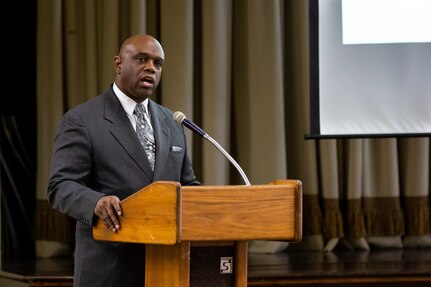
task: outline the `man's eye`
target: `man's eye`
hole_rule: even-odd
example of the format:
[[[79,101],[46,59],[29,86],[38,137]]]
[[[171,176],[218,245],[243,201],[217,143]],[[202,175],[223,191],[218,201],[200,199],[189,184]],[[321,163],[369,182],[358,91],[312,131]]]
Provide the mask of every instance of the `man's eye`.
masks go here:
[[[138,60],[141,62],[146,62],[147,61],[147,57],[141,56],[143,57],[139,57]]]

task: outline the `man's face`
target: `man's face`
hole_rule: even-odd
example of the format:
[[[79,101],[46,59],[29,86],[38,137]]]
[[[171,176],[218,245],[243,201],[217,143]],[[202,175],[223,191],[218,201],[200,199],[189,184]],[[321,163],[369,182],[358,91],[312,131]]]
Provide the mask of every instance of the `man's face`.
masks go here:
[[[160,81],[164,59],[164,53],[162,48],[158,42],[151,38],[145,37],[140,37],[131,40],[121,51],[120,56],[115,58],[117,73],[116,82],[120,89],[128,96],[137,102],[140,102],[151,96],[158,85]]]

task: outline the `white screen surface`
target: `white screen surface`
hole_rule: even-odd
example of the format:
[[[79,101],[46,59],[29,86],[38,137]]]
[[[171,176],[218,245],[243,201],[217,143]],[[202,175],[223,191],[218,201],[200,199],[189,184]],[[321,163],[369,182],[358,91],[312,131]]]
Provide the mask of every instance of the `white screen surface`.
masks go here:
[[[318,42],[319,100],[319,122],[320,132],[312,131],[313,134],[336,136],[366,136],[406,134],[431,134],[431,43],[405,43],[365,44],[347,45],[343,44],[342,8],[341,0],[319,0]],[[369,1],[359,0],[370,3],[369,12],[374,6],[375,2],[380,0]]]
[[[342,0],[342,31],[344,44],[360,44],[383,43],[394,43],[431,42],[431,0]]]

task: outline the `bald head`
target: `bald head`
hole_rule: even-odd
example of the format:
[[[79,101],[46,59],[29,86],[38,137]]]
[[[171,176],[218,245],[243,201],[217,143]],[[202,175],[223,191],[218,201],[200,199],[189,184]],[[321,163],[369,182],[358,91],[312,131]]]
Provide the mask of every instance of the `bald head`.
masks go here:
[[[119,53],[119,57],[120,56],[127,51],[128,48],[133,47],[144,44],[145,43],[148,45],[153,45],[155,46],[163,52],[163,49],[160,43],[153,36],[145,34],[140,34],[129,37],[122,43]],[[163,57],[164,59],[164,55],[163,53]]]
[[[144,34],[140,34],[131,37],[125,40],[121,47],[118,55],[114,57],[114,62],[116,73],[115,83],[123,93],[137,102],[141,102],[152,95],[159,83],[161,75],[164,59],[164,52],[160,43],[152,36]]]

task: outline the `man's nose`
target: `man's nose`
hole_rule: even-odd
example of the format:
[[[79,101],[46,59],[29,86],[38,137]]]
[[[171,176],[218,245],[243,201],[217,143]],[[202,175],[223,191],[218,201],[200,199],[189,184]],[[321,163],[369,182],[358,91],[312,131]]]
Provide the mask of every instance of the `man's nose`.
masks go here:
[[[149,61],[145,64],[144,69],[146,71],[153,72],[151,73],[155,72],[154,63],[151,59],[150,61]]]

